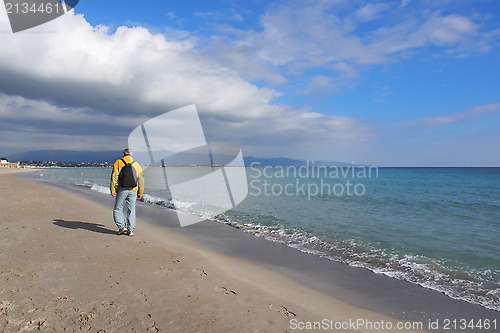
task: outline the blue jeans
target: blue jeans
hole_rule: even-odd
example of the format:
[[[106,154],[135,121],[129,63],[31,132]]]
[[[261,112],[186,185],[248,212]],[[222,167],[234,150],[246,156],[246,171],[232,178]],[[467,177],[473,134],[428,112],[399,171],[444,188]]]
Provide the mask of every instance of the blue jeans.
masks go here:
[[[116,193],[115,203],[113,211],[113,217],[116,224],[118,228],[126,228],[133,232],[135,229],[135,224],[136,212],[135,212],[137,196],[137,192],[130,190],[126,188],[118,188],[117,195]],[[125,222],[124,212],[125,208],[127,213],[127,218]]]

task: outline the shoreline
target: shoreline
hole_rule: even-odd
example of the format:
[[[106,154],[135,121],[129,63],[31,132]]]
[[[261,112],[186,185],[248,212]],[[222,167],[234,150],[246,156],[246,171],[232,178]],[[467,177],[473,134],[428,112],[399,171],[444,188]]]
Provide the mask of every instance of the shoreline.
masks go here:
[[[290,277],[299,283],[358,307],[374,311],[401,319],[421,320],[423,318],[458,318],[463,319],[486,318],[500,318],[500,312],[472,303],[450,297],[441,292],[418,285],[407,281],[376,273],[366,268],[352,266],[298,250],[279,243],[270,241],[217,221],[209,220],[186,227],[180,227],[176,220],[174,211],[159,206],[137,201],[137,212],[138,216],[157,226],[183,235],[218,253],[224,253],[257,265],[261,265]],[[106,195],[83,187],[51,183],[51,185],[80,193],[90,199],[106,203],[112,210],[113,200]]]
[[[425,322],[437,319],[495,319],[499,317],[498,312],[465,302],[454,300],[444,295],[407,282],[375,274],[365,269],[352,267],[307,254],[294,249],[253,236],[217,222],[208,221],[184,228],[174,225],[168,215],[174,213],[162,208],[140,203],[137,208],[139,234],[131,240],[135,243],[145,240],[149,243],[153,240],[155,246],[172,251],[181,248],[193,254],[204,267],[196,268],[199,276],[206,277],[206,273],[211,277],[213,270],[236,281],[235,295],[239,297],[245,288],[264,297],[274,297],[283,300],[263,302],[271,304],[258,306],[262,318],[278,313],[280,322],[267,327],[267,331],[282,331],[290,329],[290,311],[297,315],[291,319],[307,321],[324,318],[353,319],[364,317],[375,320],[421,320]],[[67,196],[77,201],[83,201],[91,207],[102,212],[106,230],[114,230],[111,214],[112,198],[89,190],[57,184],[36,184],[32,187],[41,187],[50,192],[54,191],[63,197]],[[112,242],[126,243],[130,239],[105,235]],[[8,176],[28,184],[35,180]],[[276,302],[287,305],[279,305],[276,311],[270,309]],[[254,305],[261,301],[254,299],[248,303]],[[233,289],[228,289],[229,296]],[[207,295],[209,300],[214,295]]]
[[[201,228],[194,226],[187,228],[178,228],[178,224],[174,212],[163,205],[152,205],[151,202],[138,202],[144,209],[145,216],[151,216],[150,221],[158,225],[164,225],[172,230],[187,234],[190,237],[196,239],[199,234],[203,234],[199,241],[207,241],[207,246],[216,245],[214,249],[220,252],[231,251],[236,248],[234,253],[238,254],[239,251],[237,247],[240,242],[246,246],[246,251],[242,251],[239,258],[259,264],[267,264],[271,268],[280,268],[280,262],[279,258],[274,258],[274,262],[268,263],[269,258],[264,255],[252,255],[254,248],[260,248],[269,242],[277,243],[292,248],[291,255],[297,251],[302,253],[302,261],[307,261],[307,258],[320,258],[325,262],[321,265],[328,265],[329,262],[333,265],[340,265],[337,269],[343,270],[346,263],[342,261],[338,261],[327,256],[322,256],[321,253],[304,251],[304,249],[294,247],[278,241],[264,237],[257,233],[248,232],[235,224],[217,220],[207,220],[203,221],[211,226],[206,230],[190,232],[190,228]],[[441,294],[443,294],[452,299],[479,306],[488,310],[499,312],[499,309],[493,309],[487,306],[461,298],[456,298],[447,294],[446,290],[436,289],[407,280],[403,278],[397,278],[366,266],[359,266],[348,264],[346,265],[355,270],[368,271],[378,276],[384,276],[390,280],[406,281],[415,286]],[[53,185],[62,187],[68,190],[87,195],[95,200],[102,198],[104,192],[100,190],[90,191],[84,186],[76,186],[61,184],[49,180],[47,183]],[[153,208],[157,209],[170,211],[161,218],[155,213],[152,217],[149,208]],[[283,271],[287,274],[296,275],[295,269],[287,266],[288,270]],[[320,274],[328,274],[323,268],[319,268]],[[252,239],[256,239],[258,246],[252,246]],[[240,232],[243,231],[250,236],[241,237]],[[280,252],[278,245],[275,249],[270,249],[271,252],[275,251]],[[226,227],[229,227],[238,231],[229,232]],[[308,280],[298,275],[298,280]],[[387,313],[392,315],[394,312],[388,309]],[[104,194],[104,199],[109,199],[107,195]],[[239,241],[230,243],[235,238]],[[211,241],[205,235],[210,235]],[[315,283],[310,283],[313,288]],[[39,181],[46,182],[40,178]],[[163,223],[161,219],[168,222]],[[265,238],[265,242],[261,242]]]
[[[177,233],[149,224],[139,216],[137,223],[141,231],[134,237],[117,236],[109,207],[76,193],[21,177],[0,173],[2,193],[8,193],[0,203],[3,216],[1,221],[0,264],[0,327],[4,331],[43,330],[60,331],[65,330],[97,332],[149,331],[154,332],[233,332],[282,332],[290,330],[290,320],[319,322],[325,318],[340,322],[359,316],[373,321],[397,322],[392,318],[354,307],[303,286],[278,273],[208,249]],[[375,332],[373,329],[346,330],[350,331]]]

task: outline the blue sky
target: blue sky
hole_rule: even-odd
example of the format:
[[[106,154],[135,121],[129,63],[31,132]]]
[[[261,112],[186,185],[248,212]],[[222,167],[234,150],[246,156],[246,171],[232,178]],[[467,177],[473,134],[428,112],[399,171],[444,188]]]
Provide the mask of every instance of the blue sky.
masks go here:
[[[203,121],[208,139],[232,141],[240,145],[245,155],[348,161],[389,166],[500,166],[500,3],[495,0],[464,1],[350,1],[346,0],[286,1],[222,1],[110,1],[104,2],[80,1],[74,12],[23,33],[10,34],[7,16],[0,9],[0,60],[0,112],[2,140],[0,150],[9,153],[40,149],[108,150],[126,146],[128,133],[142,122],[163,112],[194,103],[205,117]]]

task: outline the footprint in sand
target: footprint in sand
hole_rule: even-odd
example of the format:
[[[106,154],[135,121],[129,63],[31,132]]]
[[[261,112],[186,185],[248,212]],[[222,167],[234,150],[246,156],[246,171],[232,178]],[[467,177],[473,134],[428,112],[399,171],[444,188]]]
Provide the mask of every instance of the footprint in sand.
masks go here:
[[[44,330],[47,328],[46,321],[45,319],[40,319],[36,320],[32,320],[25,323],[25,327],[22,328],[18,331],[27,331],[40,330]]]
[[[234,290],[230,290],[225,287],[220,287],[216,286],[215,289],[215,291],[223,293],[226,295],[236,295],[236,292]]]
[[[277,311],[287,316],[288,317],[294,317],[297,315],[293,312],[289,311],[286,307],[282,306],[276,305],[271,304],[269,308]]]
[[[12,307],[9,301],[2,301],[0,305],[0,314],[2,314],[7,315],[8,313],[12,308]]]
[[[201,276],[205,276],[209,275],[203,270],[205,269],[202,268],[198,269],[194,269],[193,272],[195,272],[199,274]]]

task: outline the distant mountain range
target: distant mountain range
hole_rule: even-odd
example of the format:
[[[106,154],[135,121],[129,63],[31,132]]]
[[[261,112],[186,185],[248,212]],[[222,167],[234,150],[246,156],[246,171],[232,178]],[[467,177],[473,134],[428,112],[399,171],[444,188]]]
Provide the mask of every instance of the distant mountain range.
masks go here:
[[[248,166],[252,165],[253,162],[257,166],[294,166],[298,167],[303,166],[359,166],[361,165],[344,162],[337,161],[319,160],[302,160],[282,157],[272,158],[264,158],[249,156],[244,158],[245,165]]]
[[[11,161],[63,162],[80,163],[112,163],[117,159],[121,157],[121,153],[117,151],[82,151],[60,150],[38,150],[36,151],[31,151],[18,154],[12,154],[5,156]],[[321,160],[310,161],[304,160],[281,157],[271,158],[263,158],[251,156],[244,157],[245,166],[255,165],[263,167],[266,166],[305,166],[309,165],[324,166],[351,166],[354,164],[345,162]],[[182,164],[179,160],[178,164]]]

